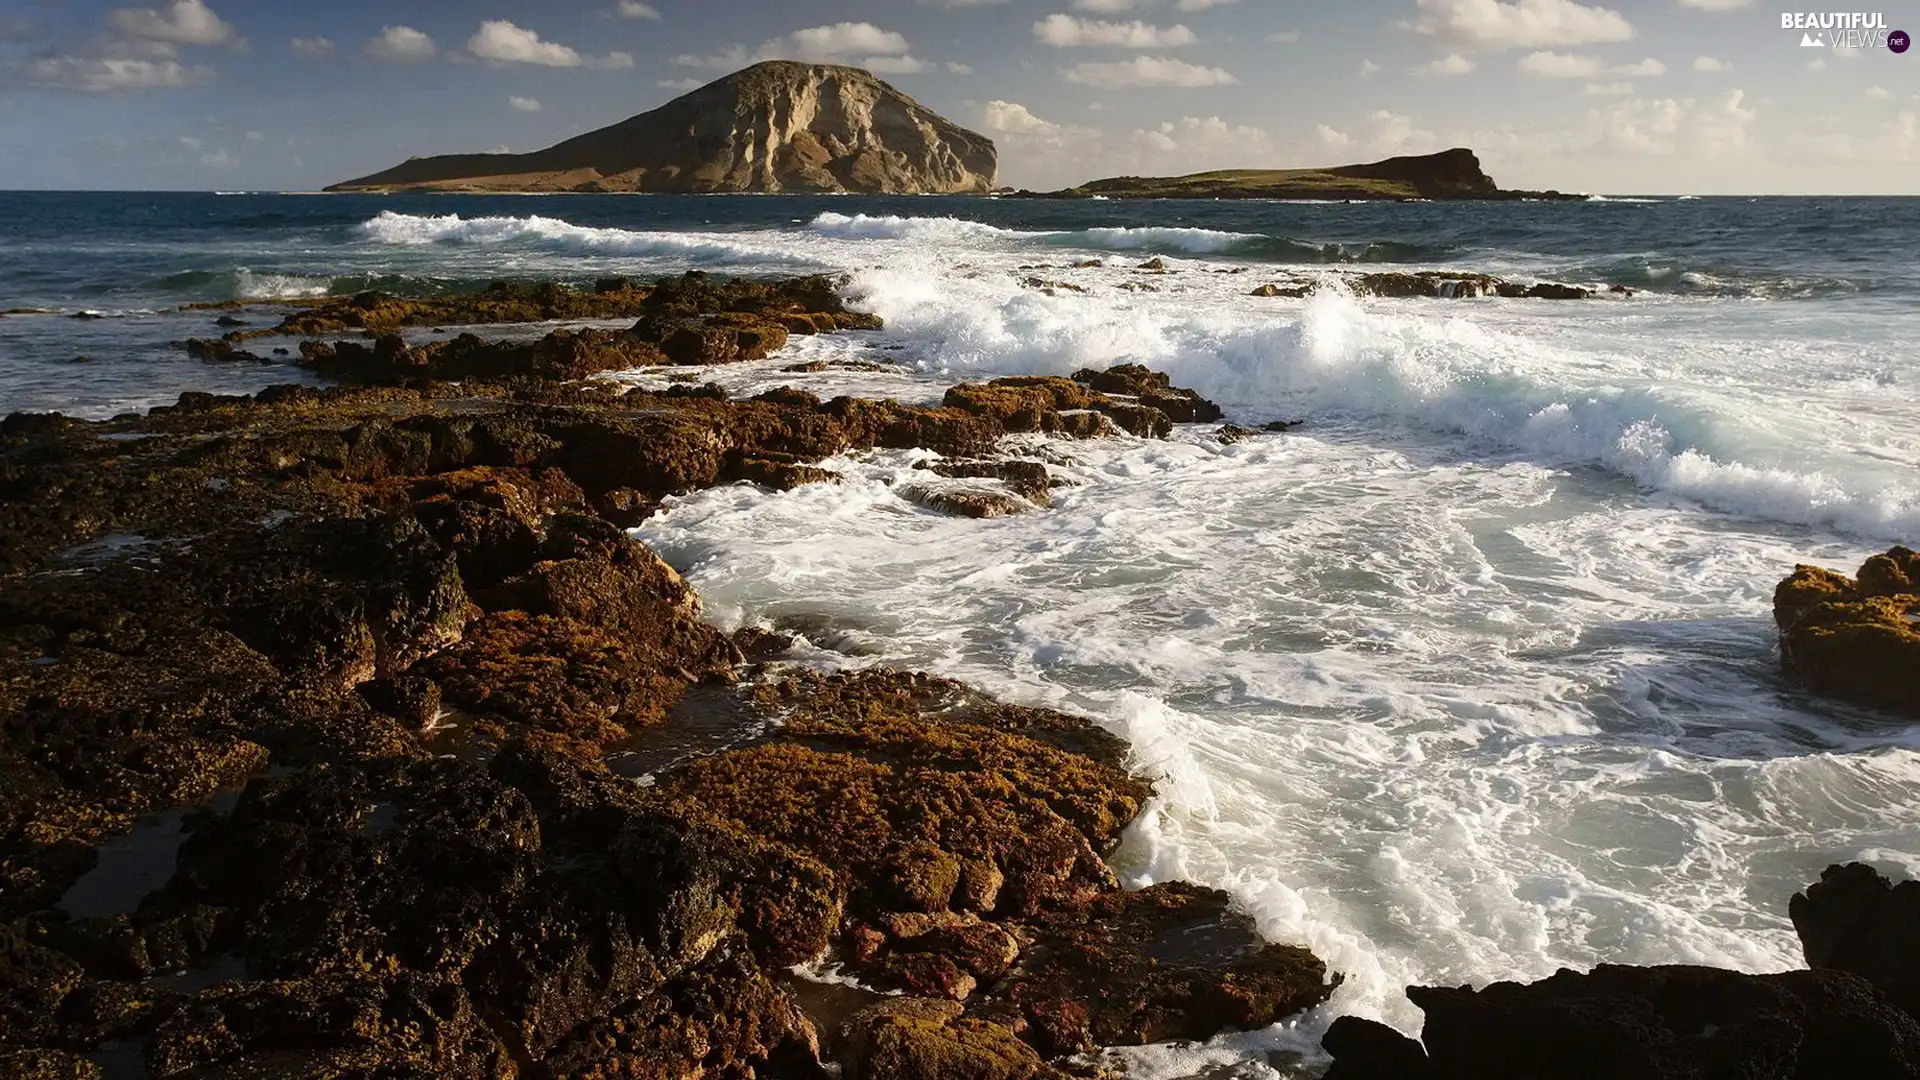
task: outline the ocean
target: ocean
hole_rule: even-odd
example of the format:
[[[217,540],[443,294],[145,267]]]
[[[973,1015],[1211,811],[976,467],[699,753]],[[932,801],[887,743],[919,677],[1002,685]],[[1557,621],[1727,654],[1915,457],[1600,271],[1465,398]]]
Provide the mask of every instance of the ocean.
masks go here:
[[[880,333],[801,340],[772,360],[704,374],[742,393],[778,384],[933,402],[956,380],[1142,362],[1217,400],[1235,423],[1299,422],[1293,430],[1224,444],[1209,425],[1178,429],[1171,440],[1036,444],[1067,480],[1048,511],[984,522],[934,516],[892,493],[922,452],[865,453],[829,462],[847,481],[776,494],[742,485],[681,497],[637,532],[695,583],[717,623],[798,629],[814,664],[905,666],[957,677],[1007,699],[1083,712],[1128,738],[1159,792],[1114,859],[1128,883],[1189,879],[1229,890],[1274,940],[1308,945],[1346,979],[1326,1009],[1280,1029],[1129,1053],[1135,1074],[1152,1078],[1313,1048],[1330,1017],[1351,1012],[1419,1030],[1403,985],[1527,980],[1600,963],[1703,963],[1762,973],[1803,966],[1785,903],[1831,862],[1862,859],[1903,877],[1920,871],[1920,734],[1888,717],[1809,697],[1780,678],[1769,599],[1798,561],[1851,569],[1867,554],[1920,536],[1920,199],[1632,199],[1510,204],[1068,202],[948,198],[429,197],[0,193],[0,306],[55,312],[0,318],[0,412],[54,409],[96,418],[172,401],[183,389],[240,392],[310,378],[286,362],[218,367],[190,359],[174,342],[217,333],[204,302],[355,292],[440,293],[507,279],[642,277],[694,269],[745,275],[846,274],[845,294],[888,322]],[[1632,289],[1586,301],[1382,299],[1328,289],[1302,300],[1248,295],[1279,277],[1423,268]],[[783,371],[809,359],[869,360],[872,370]],[[613,377],[658,386],[658,371]]]

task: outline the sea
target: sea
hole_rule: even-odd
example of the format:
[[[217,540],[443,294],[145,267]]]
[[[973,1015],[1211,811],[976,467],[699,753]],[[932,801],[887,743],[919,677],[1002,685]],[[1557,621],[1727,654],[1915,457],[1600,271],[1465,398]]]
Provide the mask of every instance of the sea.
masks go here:
[[[1024,442],[1062,481],[1048,510],[983,522],[935,515],[895,493],[927,451],[858,453],[828,462],[846,482],[775,493],[740,485],[680,496],[635,532],[691,578],[716,623],[799,632],[801,661],[826,667],[900,666],[959,678],[1006,699],[1082,713],[1127,739],[1158,793],[1112,859],[1129,885],[1186,879],[1228,890],[1270,939],[1308,946],[1345,978],[1327,1006],[1280,1028],[1122,1054],[1134,1076],[1267,1075],[1311,1064],[1330,1018],[1349,1012],[1420,1030],[1403,987],[1528,980],[1603,963],[1700,963],[1762,973],[1804,966],[1786,903],[1833,861],[1865,860],[1900,878],[1920,871],[1920,733],[1895,718],[1811,697],[1781,678],[1770,593],[1798,562],[1845,567],[1920,533],[1920,199],[1659,197],[1543,203],[1380,204],[833,197],[495,197],[0,193],[0,306],[52,312],[0,317],[0,408],[105,417],[172,401],[183,390],[239,392],[313,379],[284,359],[225,366],[193,361],[174,343],[215,333],[218,314],[269,324],[274,311],[181,310],[188,304],[356,293],[439,294],[517,280],[675,274],[840,275],[850,304],[885,317],[882,332],[798,340],[770,361],[699,373],[742,394],[779,385],[934,403],[953,382],[1141,362],[1212,398],[1241,426],[1297,425],[1232,443],[1195,424],[1162,441]],[[1629,289],[1587,301],[1376,299],[1340,287],[1342,273],[1430,269]],[[1327,278],[1310,298],[1252,297],[1258,284]],[[663,386],[660,372],[630,372],[615,380]],[[805,360],[863,362],[789,373]]]

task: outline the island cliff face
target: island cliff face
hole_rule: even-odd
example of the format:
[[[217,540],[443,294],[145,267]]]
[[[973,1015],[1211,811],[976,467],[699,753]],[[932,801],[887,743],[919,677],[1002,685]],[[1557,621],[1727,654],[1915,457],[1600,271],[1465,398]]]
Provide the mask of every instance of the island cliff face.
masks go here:
[[[533,153],[453,155],[413,159],[385,172],[335,185],[328,191],[759,193],[853,192],[875,194],[958,194],[991,192],[997,184],[998,155],[991,140],[948,121],[866,71],[848,67],[774,61],[755,65],[687,94],[655,110]]]

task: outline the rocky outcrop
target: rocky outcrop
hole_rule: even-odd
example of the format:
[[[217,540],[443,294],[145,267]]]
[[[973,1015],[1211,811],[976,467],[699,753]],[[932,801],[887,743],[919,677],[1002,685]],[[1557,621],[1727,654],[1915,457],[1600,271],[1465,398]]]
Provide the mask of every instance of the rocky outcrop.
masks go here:
[[[832,478],[811,462],[862,446],[925,447],[943,455],[932,468],[1045,496],[1045,465],[993,456],[1009,431],[1154,434],[1212,407],[1141,368],[963,387],[939,409],[778,390],[741,402],[712,387],[626,392],[552,366],[453,367],[439,358],[509,348],[484,341],[435,351],[376,345],[359,388],[277,388],[249,398],[191,394],[148,415],[98,423],[19,413],[0,423],[0,1074],[86,1076],[221,1077],[740,1077],[841,1075],[862,1080],[1056,1080],[1072,1054],[1090,1047],[1264,1026],[1323,1002],[1338,981],[1306,950],[1264,941],[1221,892],[1173,883],[1126,894],[1104,860],[1151,793],[1118,739],[1082,717],[1002,704],[945,679],[872,669],[834,676],[753,668],[792,644],[777,632],[721,634],[680,575],[623,530],[671,493],[741,481],[788,485]],[[647,320],[800,319],[819,330],[845,314],[805,282],[753,287],[689,277],[644,287]],[[826,957],[876,991],[801,985],[789,969]],[[576,338],[588,359],[616,347]]]
[[[1894,885],[1868,865],[1858,863],[1827,868],[1820,881],[1792,899],[1788,909],[1810,968],[1847,971],[1870,980],[1894,1003],[1912,1015],[1920,1018],[1920,882],[1910,880]]]
[[[1800,566],[1775,591],[1775,620],[1781,632],[1781,656],[1784,673],[1816,693],[1920,718],[1920,609],[1920,554],[1902,546],[1867,560],[1855,579],[1820,567]]]
[[[1758,976],[1698,967],[1627,967],[1602,965],[1586,975],[1567,970],[1534,984],[1496,983],[1482,990],[1409,987],[1408,996],[1425,1012],[1424,1047],[1386,1027],[1348,1021],[1329,1031],[1325,1047],[1338,1056],[1326,1080],[1470,1080],[1483,1077],[1526,1077],[1532,1080],[1644,1080],[1648,1078],[1740,1077],[1744,1080],[1807,1080],[1814,1077],[1920,1078],[1920,1022],[1894,1006],[1865,979],[1839,971],[1804,971]]]
[[[876,194],[986,193],[997,187],[997,154],[992,141],[942,118],[867,71],[849,67],[769,61],[730,75],[647,113],[529,154],[479,154],[416,158],[384,172],[335,185],[330,191],[464,191],[712,193],[853,192]]]
[[[1920,983],[1913,974],[1920,956],[1920,882],[1893,885],[1868,866],[1829,866],[1818,883],[1791,899],[1790,912],[1811,969],[1762,976],[1698,967],[1631,967],[1603,965],[1586,974],[1567,970],[1530,985],[1501,982],[1482,989],[1410,987],[1407,995],[1426,1014],[1422,1038],[1416,1041],[1385,1025],[1351,1016],[1338,1019],[1323,1037],[1323,1049],[1335,1059],[1326,1080],[1464,1080],[1488,1076],[1560,1080],[1741,1077],[1750,1080],[1809,1080],[1827,1077],[1920,1078]]]

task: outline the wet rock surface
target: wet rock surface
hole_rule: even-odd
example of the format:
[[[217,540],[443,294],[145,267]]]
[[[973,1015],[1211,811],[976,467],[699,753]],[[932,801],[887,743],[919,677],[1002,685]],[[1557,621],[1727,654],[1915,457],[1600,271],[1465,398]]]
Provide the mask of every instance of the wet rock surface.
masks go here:
[[[1854,578],[1820,567],[1801,566],[1775,591],[1775,620],[1781,631],[1781,656],[1784,673],[1812,692],[1920,718],[1920,593],[1920,555],[1905,547],[1898,547],[1869,559]]]
[[[1869,980],[1908,1014],[1920,1017],[1920,882],[1908,880],[1895,885],[1868,865],[1857,863],[1827,868],[1820,881],[1792,899],[1788,912],[1802,943],[1809,968],[1848,971]]]
[[[1603,965],[1584,975],[1567,969],[1534,984],[1497,983],[1483,989],[1410,987],[1407,995],[1426,1015],[1420,1041],[1373,1021],[1343,1016],[1324,1035],[1322,1047],[1335,1060],[1326,1080],[1464,1080],[1481,1077],[1525,1077],[1540,1080],[1658,1077],[1775,1080],[1852,1077],[1920,1077],[1920,987],[1913,975],[1920,938],[1920,882],[1891,883],[1868,866],[1829,866],[1820,881],[1792,899],[1789,909],[1811,970],[1759,975],[1699,967],[1631,967]]]
[[[1268,1024],[1325,999],[1332,977],[1305,951],[1262,942],[1221,893],[1177,885],[1123,894],[1103,859],[1149,795],[1119,740],[1080,717],[998,703],[948,680],[880,670],[830,676],[757,667],[792,646],[778,634],[720,634],[675,571],[623,531],[674,493],[735,481],[779,487],[831,479],[811,462],[861,447],[927,448],[943,454],[930,477],[995,483],[1037,509],[1051,483],[1044,464],[998,456],[1005,434],[1156,435],[1212,407],[1144,370],[959,387],[936,409],[781,391],[742,401],[693,388],[658,394],[563,381],[600,362],[627,364],[636,346],[581,334],[522,346],[455,339],[420,351],[376,340],[362,389],[275,388],[248,399],[192,393],[144,418],[95,423],[19,414],[0,422],[0,1066],[7,1076],[95,1077],[106,1063],[152,1077],[819,1076],[824,1056],[853,1077],[1055,1077],[1061,1056],[1089,1047]],[[600,294],[684,333],[743,343],[746,323],[800,333],[860,324],[819,280],[749,287],[691,276],[647,289],[612,283]],[[792,992],[787,968],[825,956],[895,997],[845,1016],[820,1017]],[[451,317],[387,311],[376,322]]]

